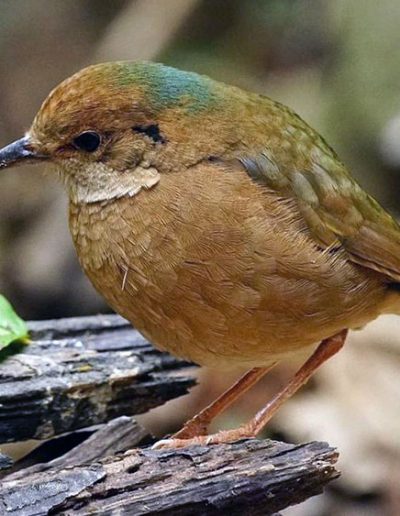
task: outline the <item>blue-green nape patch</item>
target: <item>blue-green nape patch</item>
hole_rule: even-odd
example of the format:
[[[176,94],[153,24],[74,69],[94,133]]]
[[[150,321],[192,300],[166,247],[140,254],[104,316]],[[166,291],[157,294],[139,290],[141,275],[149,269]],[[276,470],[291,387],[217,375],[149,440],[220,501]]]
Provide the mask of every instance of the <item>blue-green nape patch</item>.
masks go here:
[[[119,63],[119,70],[116,74],[120,85],[128,86],[137,85],[144,88],[147,95],[147,100],[152,107],[157,110],[161,110],[179,105],[185,108],[187,112],[194,114],[199,111],[209,110],[217,105],[221,99],[218,99],[215,82],[209,78],[192,72],[183,71],[157,63],[143,62],[138,63]]]

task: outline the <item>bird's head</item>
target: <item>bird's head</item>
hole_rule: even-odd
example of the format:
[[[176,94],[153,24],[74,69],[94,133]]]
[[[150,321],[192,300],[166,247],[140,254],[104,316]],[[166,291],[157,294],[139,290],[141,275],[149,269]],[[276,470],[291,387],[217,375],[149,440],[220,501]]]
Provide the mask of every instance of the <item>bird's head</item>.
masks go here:
[[[181,167],[188,167],[210,156],[220,155],[226,147],[230,128],[225,130],[223,120],[226,112],[223,92],[219,83],[193,73],[180,71],[160,64],[116,62],[90,66],[64,81],[52,91],[39,110],[29,130],[24,137],[0,150],[0,168],[28,162],[50,162],[54,164],[67,185],[71,199],[76,202],[97,202],[135,194],[142,188],[150,188],[158,182],[162,173],[172,172]],[[215,132],[215,126],[221,119],[221,131]]]

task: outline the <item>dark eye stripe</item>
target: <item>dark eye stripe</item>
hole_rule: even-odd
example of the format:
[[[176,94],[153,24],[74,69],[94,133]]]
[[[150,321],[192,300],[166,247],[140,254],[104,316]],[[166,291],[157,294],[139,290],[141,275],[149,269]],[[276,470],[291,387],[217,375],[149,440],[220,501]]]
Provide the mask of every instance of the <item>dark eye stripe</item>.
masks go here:
[[[73,141],[73,145],[76,149],[81,150],[88,152],[93,152],[97,150],[101,142],[101,138],[99,134],[93,131],[86,131],[75,137]]]
[[[137,125],[132,128],[135,132],[141,133],[146,135],[152,139],[155,143],[166,143],[166,139],[164,137],[161,133],[158,125],[156,124],[152,124],[148,125]]]

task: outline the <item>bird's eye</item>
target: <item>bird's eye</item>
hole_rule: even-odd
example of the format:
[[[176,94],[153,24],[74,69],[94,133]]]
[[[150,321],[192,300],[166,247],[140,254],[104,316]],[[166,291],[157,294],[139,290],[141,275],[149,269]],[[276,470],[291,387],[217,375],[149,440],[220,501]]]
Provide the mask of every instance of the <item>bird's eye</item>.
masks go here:
[[[81,150],[88,152],[93,152],[97,150],[101,142],[101,138],[99,134],[93,131],[85,131],[73,139],[73,145],[76,149]]]

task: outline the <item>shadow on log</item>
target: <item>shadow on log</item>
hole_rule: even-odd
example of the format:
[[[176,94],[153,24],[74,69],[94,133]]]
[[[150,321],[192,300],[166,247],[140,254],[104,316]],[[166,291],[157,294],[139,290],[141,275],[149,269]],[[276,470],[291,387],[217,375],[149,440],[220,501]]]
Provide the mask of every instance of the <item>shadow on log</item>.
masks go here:
[[[5,470],[7,470],[12,467],[13,462],[11,458],[4,454],[0,453],[0,473]]]

